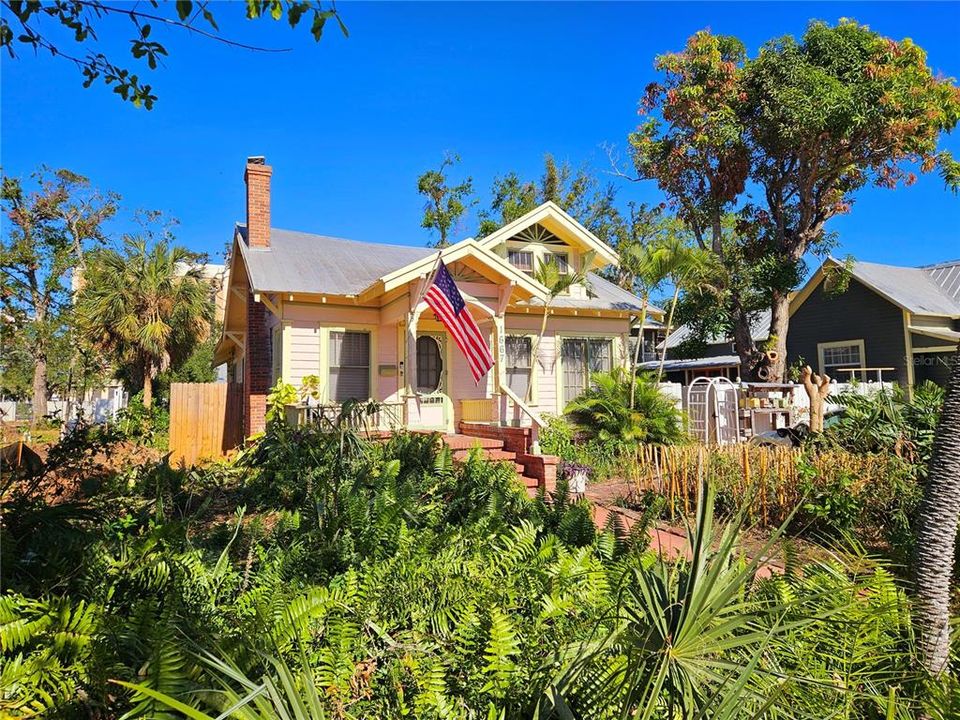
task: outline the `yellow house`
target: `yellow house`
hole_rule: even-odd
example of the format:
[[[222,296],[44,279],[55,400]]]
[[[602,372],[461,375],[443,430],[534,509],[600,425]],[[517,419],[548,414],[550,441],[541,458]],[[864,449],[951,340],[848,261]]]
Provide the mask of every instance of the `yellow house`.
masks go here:
[[[641,309],[641,300],[597,275],[604,266],[619,262],[615,252],[552,202],[547,203],[484,238],[463,240],[442,250],[361,242],[278,229],[270,226],[270,169],[261,158],[250,158],[246,167],[247,223],[235,227],[222,339],[215,355],[217,364],[228,363],[230,380],[243,383],[245,433],[262,430],[266,393],[279,378],[298,387],[307,376],[318,376],[321,398],[312,411],[331,412],[349,398],[377,400],[381,409],[375,421],[383,430],[397,427],[477,434],[493,428],[526,428],[532,443],[547,414],[560,414],[567,402],[587,388],[590,373],[628,364],[630,334]],[[492,350],[495,366],[478,385],[472,378],[466,361],[422,297],[439,252]],[[588,283],[576,286],[550,303],[546,334],[537,346],[548,290],[532,277],[538,262],[550,258],[571,271],[590,261]],[[649,309],[650,326],[655,326],[663,311]]]

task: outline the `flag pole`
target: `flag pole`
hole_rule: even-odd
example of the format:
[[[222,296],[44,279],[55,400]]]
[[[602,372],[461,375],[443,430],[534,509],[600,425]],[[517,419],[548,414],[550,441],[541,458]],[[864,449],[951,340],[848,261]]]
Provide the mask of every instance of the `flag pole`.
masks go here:
[[[410,310],[415,311],[417,307],[422,300],[429,288],[432,284],[440,265],[443,248],[438,249],[437,257],[431,271],[427,277],[426,281],[421,288],[419,296]]]

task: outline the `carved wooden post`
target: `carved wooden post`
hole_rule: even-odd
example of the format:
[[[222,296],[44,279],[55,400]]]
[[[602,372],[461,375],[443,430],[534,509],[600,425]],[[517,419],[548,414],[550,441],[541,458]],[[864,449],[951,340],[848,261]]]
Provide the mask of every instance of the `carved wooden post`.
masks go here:
[[[814,374],[809,365],[802,370],[801,379],[809,399],[810,405],[810,431],[818,433],[823,432],[824,422],[824,402],[829,393],[830,376],[825,375],[821,376]]]

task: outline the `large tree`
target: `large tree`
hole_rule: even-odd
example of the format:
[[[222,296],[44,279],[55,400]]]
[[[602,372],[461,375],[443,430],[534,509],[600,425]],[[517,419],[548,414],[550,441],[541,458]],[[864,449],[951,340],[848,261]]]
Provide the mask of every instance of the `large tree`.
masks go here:
[[[922,657],[925,668],[935,676],[947,670],[950,650],[950,584],[954,569],[955,552],[960,512],[960,347],[955,355],[935,439],[933,453],[918,515],[915,571],[917,594],[917,616]]]
[[[949,187],[960,187],[960,166],[937,142],[960,120],[960,89],[949,79],[937,77],[927,64],[924,51],[909,40],[895,41],[845,19],[835,26],[813,21],[800,41],[788,36],[767,43],[755,59],[748,59],[743,43],[733,37],[697,32],[683,51],[658,57],[656,67],[665,77],[647,87],[639,109],[647,120],[629,137],[638,178],[655,180],[700,244],[726,265],[731,257],[724,239],[723,217],[735,211],[740,219],[739,242],[747,246],[743,258],[762,257],[768,265],[759,281],[771,308],[770,343],[778,358],[768,364],[771,379],[784,377],[789,313],[788,293],[802,275],[804,255],[824,249],[830,241],[825,225],[833,216],[849,212],[857,191],[868,184],[889,188],[915,181],[915,173],[938,169]],[[736,286],[728,294],[732,328],[744,376],[751,377],[768,361],[750,336],[750,313]]]
[[[584,166],[575,168],[568,162],[559,163],[548,153],[544,158],[544,170],[540,178],[533,180],[523,180],[518,173],[512,171],[495,179],[492,186],[490,207],[480,212],[479,236],[484,236],[509,223],[548,201],[552,201],[571,215],[602,240],[609,241],[621,221],[615,205],[615,188],[611,183],[603,184]]]
[[[18,57],[18,49],[25,47],[35,54],[44,51],[52,57],[72,63],[82,75],[86,88],[99,78],[124,100],[150,110],[157,98],[150,86],[132,69],[123,65],[96,49],[100,34],[106,36],[109,26],[116,21],[127,25],[131,58],[146,65],[143,69],[154,70],[168,54],[167,46],[158,40],[164,32],[188,34],[246,50],[271,53],[288,52],[290,48],[270,48],[251,45],[233,40],[221,34],[213,12],[229,4],[199,0],[178,0],[174,2],[119,3],[100,0],[58,0],[43,3],[32,0],[1,0],[0,5],[0,50],[6,50],[11,58]],[[317,0],[247,0],[233,5],[245,8],[247,19],[269,18],[276,21],[285,19],[292,28],[307,22],[314,40],[319,42],[327,20],[335,19],[344,35],[349,34],[333,3],[325,4]]]
[[[150,408],[152,402],[154,377],[160,371],[180,364],[209,336],[213,314],[213,290],[203,275],[203,257],[162,239],[150,245],[144,238],[126,237],[122,251],[112,248],[101,249],[91,254],[85,285],[79,296],[77,309],[84,332],[91,344],[107,353],[115,367],[125,376],[138,378],[142,383],[143,405]]]
[[[116,213],[117,195],[102,194],[92,188],[87,179],[70,171],[43,169],[34,175],[37,189],[29,192],[18,178],[3,176],[0,195],[9,223],[0,243],[0,298],[5,310],[4,323],[15,329],[19,346],[27,351],[32,358],[32,399],[34,421],[47,414],[48,384],[48,367],[52,350],[69,328],[67,320],[72,304],[71,278],[75,272],[82,273],[84,253],[90,246],[103,240],[102,224]]]
[[[447,153],[437,169],[425,171],[418,179],[418,193],[426,198],[421,226],[437,233],[436,247],[443,248],[449,245],[450,234],[457,226],[470,207],[476,202],[472,197],[473,191],[472,180],[469,176],[460,184],[451,184],[448,175],[450,168],[460,162],[459,155]]]

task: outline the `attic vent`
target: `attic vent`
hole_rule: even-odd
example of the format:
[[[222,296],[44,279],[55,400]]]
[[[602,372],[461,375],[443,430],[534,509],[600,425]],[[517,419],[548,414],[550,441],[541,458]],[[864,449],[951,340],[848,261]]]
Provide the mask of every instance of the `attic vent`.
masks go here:
[[[554,234],[538,223],[536,223],[518,232],[518,233],[510,239],[525,242],[548,243],[558,243],[562,242]]]

